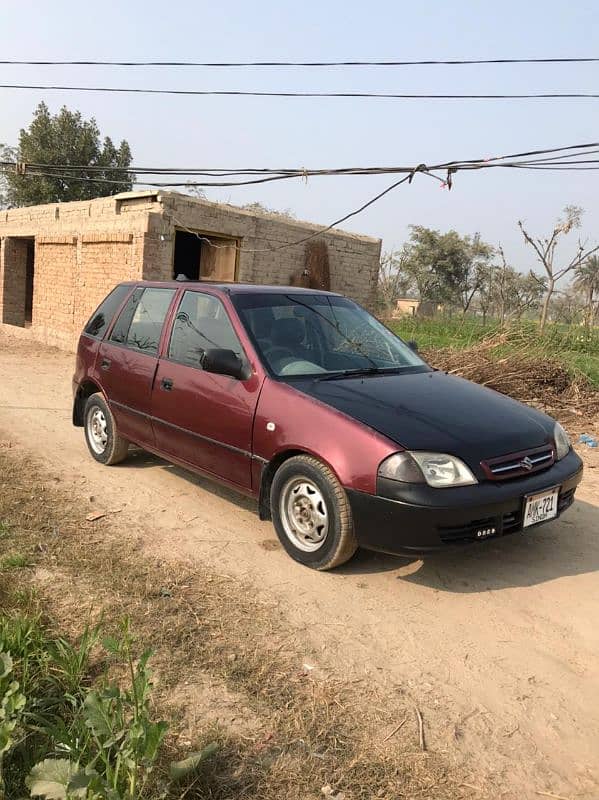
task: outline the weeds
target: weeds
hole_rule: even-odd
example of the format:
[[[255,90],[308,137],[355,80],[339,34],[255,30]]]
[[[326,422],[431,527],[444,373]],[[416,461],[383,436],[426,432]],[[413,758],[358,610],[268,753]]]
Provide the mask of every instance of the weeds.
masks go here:
[[[0,571],[6,571],[26,568],[29,564],[28,558],[22,554],[15,554],[4,557],[0,562]]]
[[[118,666],[124,667],[128,677],[127,686],[108,681],[105,674],[95,685],[90,677],[92,652],[99,641],[100,628],[86,629],[76,644],[49,636],[38,618],[3,617],[0,626],[0,786],[7,798],[19,797],[27,787],[31,795],[57,800],[75,797],[85,800],[139,800],[147,794],[168,727],[165,721],[152,721],[150,707],[151,675],[147,665],[152,651],[146,650],[137,661],[133,654],[133,640],[127,620],[122,623],[118,636],[104,639],[104,648]],[[202,752],[190,754],[185,760],[171,764],[169,779],[163,781],[161,792],[164,798],[172,786],[197,772],[204,760],[216,750],[214,744]]]
[[[272,607],[257,597],[251,584],[207,573],[201,565],[158,560],[140,551],[138,540],[129,539],[121,516],[118,529],[109,521],[102,522],[102,536],[90,549],[88,531],[81,535],[85,511],[81,497],[51,485],[35,463],[0,448],[0,517],[11,525],[11,534],[0,548],[20,547],[31,553],[32,566],[18,589],[0,573],[0,606],[14,618],[25,608],[17,633],[10,624],[11,638],[22,650],[39,636],[47,641],[54,620],[60,620],[60,633],[78,651],[85,637],[94,638],[91,630],[75,641],[83,617],[106,621],[108,637],[92,646],[89,658],[73,653],[55,663],[57,648],[44,643],[23,672],[23,686],[50,679],[60,688],[70,681],[63,673],[81,675],[77,691],[59,714],[56,687],[37,693],[38,730],[29,736],[27,746],[11,750],[12,785],[19,787],[10,800],[27,796],[27,787],[14,776],[50,777],[73,781],[77,764],[81,782],[94,770],[105,780],[92,727],[84,723],[95,706],[127,719],[127,729],[109,749],[114,759],[121,744],[135,750],[138,768],[134,789],[138,791],[145,777],[144,800],[183,797],[187,800],[303,800],[321,795],[322,786],[331,786],[352,800],[429,796],[433,786],[436,800],[460,797],[458,784],[472,775],[449,768],[442,757],[429,751],[423,759],[415,730],[408,725],[390,742],[382,746],[379,732],[393,728],[405,702],[378,689],[369,679],[341,680],[332,672],[317,677],[301,668],[311,650],[297,630],[294,635]],[[150,643],[155,653],[151,662],[159,677],[145,713],[154,725],[154,703],[169,724],[150,774],[137,746],[146,733],[129,731],[134,719],[133,675],[142,649],[130,642],[131,663],[125,653],[122,629],[110,628],[110,621],[128,616],[140,642]],[[199,769],[199,773],[181,785],[187,769]],[[115,697],[102,694],[109,685],[119,688]],[[99,698],[84,705],[90,691]],[[234,707],[234,723],[225,718]],[[35,616],[41,607],[44,619]]]

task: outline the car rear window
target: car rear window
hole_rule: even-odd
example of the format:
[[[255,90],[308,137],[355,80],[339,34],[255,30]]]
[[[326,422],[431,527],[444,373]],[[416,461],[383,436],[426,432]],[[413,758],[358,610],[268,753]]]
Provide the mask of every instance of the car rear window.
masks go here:
[[[157,354],[161,333],[170,304],[175,293],[175,289],[149,288],[137,288],[129,299],[118,318],[111,334],[110,340],[131,348],[153,355]]]
[[[131,290],[131,285],[119,285],[107,296],[94,313],[84,328],[84,332],[88,335],[97,338],[102,338],[114,315],[127,295]]]

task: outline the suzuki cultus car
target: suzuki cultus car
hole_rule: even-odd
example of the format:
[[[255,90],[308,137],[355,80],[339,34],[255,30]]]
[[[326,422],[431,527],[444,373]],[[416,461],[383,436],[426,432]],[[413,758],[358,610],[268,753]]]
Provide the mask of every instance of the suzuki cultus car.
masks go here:
[[[83,427],[89,451],[98,462],[111,466],[125,460],[130,443],[257,499],[261,518],[272,518],[281,543],[294,559],[316,569],[330,569],[348,560],[359,546],[399,554],[422,554],[460,543],[495,539],[512,533],[531,535],[531,528],[554,519],[572,504],[583,468],[563,428],[547,415],[493,391],[429,367],[415,351],[354,302],[336,294],[307,289],[231,284],[133,282],[118,285],[96,310],[80,337],[74,381],[73,424]]]

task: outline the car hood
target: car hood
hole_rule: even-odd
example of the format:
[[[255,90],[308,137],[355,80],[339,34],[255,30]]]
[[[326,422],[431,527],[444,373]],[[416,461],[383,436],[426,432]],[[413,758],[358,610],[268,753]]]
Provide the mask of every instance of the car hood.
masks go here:
[[[361,422],[381,433],[406,449],[450,453],[458,456],[476,470],[482,460],[541,446],[552,440],[554,422],[547,416],[506,396],[466,380],[438,371],[367,376],[323,381],[314,378],[292,382],[295,388]]]

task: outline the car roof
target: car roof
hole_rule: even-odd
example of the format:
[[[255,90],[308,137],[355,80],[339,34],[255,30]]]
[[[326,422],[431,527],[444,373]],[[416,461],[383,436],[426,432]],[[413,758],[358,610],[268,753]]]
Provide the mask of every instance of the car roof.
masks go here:
[[[219,290],[228,294],[267,294],[284,292],[288,293],[330,295],[339,297],[338,293],[303,287],[279,285],[266,285],[243,283],[233,283],[210,281],[194,281],[190,280],[180,281],[152,281],[139,280],[122,282],[127,285],[140,286],[147,286],[165,288],[178,288],[182,287],[193,288],[206,287]]]

